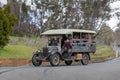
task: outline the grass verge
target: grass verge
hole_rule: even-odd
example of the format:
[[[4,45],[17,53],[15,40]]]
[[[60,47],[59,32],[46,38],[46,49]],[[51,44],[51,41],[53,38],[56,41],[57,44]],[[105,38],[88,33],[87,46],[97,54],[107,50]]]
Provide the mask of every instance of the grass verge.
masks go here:
[[[11,58],[19,58],[26,59],[30,59],[32,56],[33,50],[34,52],[37,48],[29,46],[27,46],[22,44],[14,45],[10,45],[10,44],[5,47],[6,48],[0,49],[0,58],[8,58],[6,59]],[[102,46],[98,46],[95,54],[90,54],[92,59],[104,59],[112,57],[115,57],[115,53],[112,49],[111,47],[105,46],[107,47]]]
[[[19,66],[31,64],[31,59],[33,54],[32,54],[37,48],[24,45],[25,44],[21,44],[13,45],[10,44],[8,45],[3,49],[0,49],[0,66]],[[90,54],[91,58],[91,61],[94,62],[99,62],[107,60],[109,58],[114,58],[115,56],[115,52],[109,47],[99,46],[98,45],[97,50],[95,54]],[[49,64],[48,62],[47,64]]]
[[[91,59],[98,60],[105,60],[110,58],[114,58],[115,56],[115,51],[113,51],[113,49],[111,47],[107,46],[97,46],[97,49],[95,54],[91,54]]]
[[[27,46],[20,44],[22,45],[10,45],[10,44],[5,47],[6,48],[0,49],[0,59],[4,59],[2,58],[6,59],[15,58],[21,58],[26,59],[29,58],[27,59],[31,58],[32,54],[33,51],[37,49],[34,47]]]

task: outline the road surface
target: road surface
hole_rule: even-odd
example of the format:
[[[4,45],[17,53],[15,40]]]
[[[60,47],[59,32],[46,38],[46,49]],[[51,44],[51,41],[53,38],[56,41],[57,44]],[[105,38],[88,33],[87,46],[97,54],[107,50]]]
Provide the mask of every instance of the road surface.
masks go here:
[[[86,66],[73,64],[73,65],[69,66],[61,65],[63,66],[54,67],[48,66],[50,65],[38,67],[30,66],[14,67],[0,67],[0,80],[120,80],[120,58],[118,58],[116,59],[100,63],[96,63],[90,64]]]

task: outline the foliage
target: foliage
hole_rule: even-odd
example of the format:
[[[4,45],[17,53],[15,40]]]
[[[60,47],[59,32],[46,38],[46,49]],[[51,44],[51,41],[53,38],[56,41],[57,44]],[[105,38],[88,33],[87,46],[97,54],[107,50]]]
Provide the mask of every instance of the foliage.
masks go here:
[[[115,35],[114,33],[115,39],[115,41],[117,45],[120,45],[120,28],[119,28],[115,30]]]
[[[13,27],[15,24],[17,20],[18,19],[14,16],[16,15],[13,15],[10,11],[10,5],[9,4],[7,5],[6,6],[4,9],[0,8],[0,48],[3,48],[6,44],[7,46],[7,44],[9,41],[9,36],[12,31]]]
[[[22,10],[26,15],[28,11],[26,4],[24,3],[22,3]]]
[[[88,0],[90,1],[86,0],[69,0],[71,1],[67,0],[62,0],[64,1],[59,1],[52,6],[55,6],[51,8],[47,8],[49,9],[55,14],[51,14],[51,15],[48,19],[45,25],[46,25],[48,29],[55,28],[55,29],[58,28],[72,28],[83,29],[94,30],[98,30],[97,26],[98,27],[101,28],[101,24],[103,24],[108,18],[109,20],[110,15],[109,14],[110,10],[109,5],[109,0]],[[54,1],[56,0],[52,0]],[[60,3],[62,4],[59,4]]]
[[[109,14],[110,10],[109,6],[110,2],[110,0],[31,0],[31,6],[36,6],[36,8],[32,8],[32,10],[30,6],[26,6],[25,2],[27,1],[21,2],[22,1],[15,2],[11,1],[10,3],[13,9],[13,12],[17,15],[19,19],[19,23],[15,26],[14,33],[20,35],[32,35],[30,34],[38,35],[42,32],[47,29],[51,29],[66,28],[86,29],[93,30],[98,30],[98,27],[101,28],[101,24],[103,24],[108,18],[109,20],[110,15]],[[21,6],[22,8],[22,12],[20,12]],[[31,13],[34,18],[34,20],[31,16]],[[24,12],[27,13],[25,16]],[[22,7],[21,5],[22,2]]]
[[[110,11],[109,4],[109,0],[90,0],[88,1],[82,1],[81,4],[81,8],[82,6],[81,10],[82,10],[84,14],[83,15],[84,22],[83,20],[83,26],[87,27],[85,28],[88,29],[95,30],[102,27],[102,25],[100,24],[106,23],[104,22],[110,18],[110,13],[109,15]]]
[[[110,44],[114,42],[114,34],[110,27],[104,24],[103,26],[99,31],[98,35],[97,36],[97,40],[95,40],[99,43],[98,44],[108,45],[112,45]]]

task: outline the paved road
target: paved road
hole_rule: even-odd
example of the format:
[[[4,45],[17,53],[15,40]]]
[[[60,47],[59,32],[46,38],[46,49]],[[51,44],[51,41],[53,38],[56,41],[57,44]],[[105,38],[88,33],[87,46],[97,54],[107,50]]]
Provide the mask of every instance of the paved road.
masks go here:
[[[90,64],[86,66],[80,65],[75,65],[75,64],[71,66],[63,66],[65,65],[56,67],[47,66],[37,67],[31,66],[15,67],[0,67],[0,80],[120,80],[120,58],[118,58],[113,60],[100,63],[98,63]]]

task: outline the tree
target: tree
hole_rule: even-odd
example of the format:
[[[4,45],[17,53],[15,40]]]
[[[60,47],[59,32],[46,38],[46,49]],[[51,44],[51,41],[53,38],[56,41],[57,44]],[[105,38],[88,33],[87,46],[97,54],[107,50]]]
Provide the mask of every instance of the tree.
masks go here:
[[[119,28],[115,30],[115,43],[119,45],[120,45],[120,28]]]
[[[101,29],[99,31],[99,35],[95,38],[98,40],[95,40],[99,43],[97,44],[108,45],[112,45],[110,44],[114,42],[114,34],[110,27],[104,24],[103,24]]]
[[[83,8],[81,8],[84,14],[83,15],[83,19],[84,19],[83,23],[83,27],[84,25],[87,29],[94,30],[101,28],[103,23],[105,23],[105,21],[109,19],[110,15],[109,13],[110,11],[109,5],[110,1],[109,3],[110,0],[89,0],[87,1],[82,1],[81,3],[81,7]]]
[[[15,15],[13,15],[10,11],[10,6],[11,5],[7,4],[4,9],[0,8],[0,48],[3,48],[6,44],[7,46],[7,44],[9,41],[9,36],[12,31],[13,27],[17,21],[17,17],[16,19]]]
[[[94,30],[99,31],[99,30],[104,22],[108,19],[109,19],[110,15],[109,14],[110,10],[109,5],[111,0],[31,0],[31,2],[32,2],[30,6],[27,5],[26,6],[26,1],[28,0],[8,0],[12,7],[12,10],[15,15],[19,18],[19,23],[14,28],[14,33],[20,35],[25,35],[30,34],[30,36],[32,32],[32,34],[35,32],[39,34],[43,31],[47,29],[51,29],[66,28],[83,29]],[[32,6],[36,7],[33,9],[31,6]]]
[[[26,2],[22,3],[22,10],[26,15],[28,11],[26,4],[24,3]]]
[[[109,14],[110,10],[109,5],[110,1],[108,0],[52,0],[52,1],[52,3],[48,3],[52,5],[51,8],[49,8],[52,14],[51,15],[48,19],[47,22],[47,24],[53,28],[72,28],[83,29],[94,30],[98,30],[104,22],[108,19],[109,19],[110,15]],[[50,0],[47,2],[51,1],[51,0]]]
[[[8,35],[6,34],[9,34],[9,30],[8,32],[9,28],[9,22],[7,18],[4,13],[3,9],[1,7],[0,10],[0,48],[3,48],[8,42]]]

